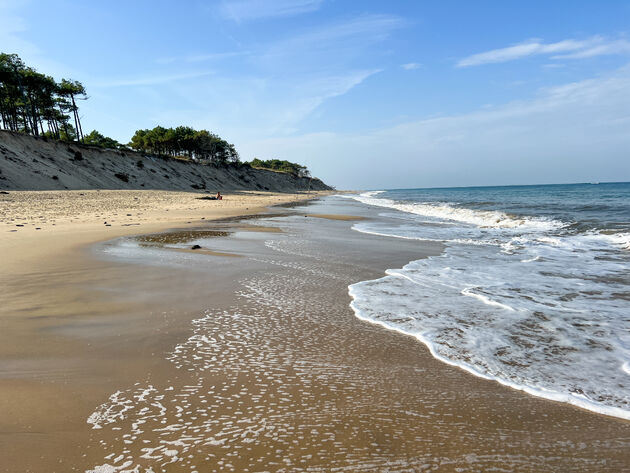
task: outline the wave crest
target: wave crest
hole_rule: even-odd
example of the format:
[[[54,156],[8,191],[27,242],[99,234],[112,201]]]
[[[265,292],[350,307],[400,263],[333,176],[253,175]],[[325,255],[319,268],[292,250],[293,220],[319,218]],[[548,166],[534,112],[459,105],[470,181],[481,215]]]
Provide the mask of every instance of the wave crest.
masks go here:
[[[354,199],[365,204],[382,207],[390,208],[409,213],[444,220],[450,220],[470,224],[483,228],[528,229],[540,231],[552,230],[566,226],[561,222],[549,219],[517,216],[498,211],[488,211],[462,208],[440,203],[412,203],[375,197],[385,191],[373,191],[350,196]]]

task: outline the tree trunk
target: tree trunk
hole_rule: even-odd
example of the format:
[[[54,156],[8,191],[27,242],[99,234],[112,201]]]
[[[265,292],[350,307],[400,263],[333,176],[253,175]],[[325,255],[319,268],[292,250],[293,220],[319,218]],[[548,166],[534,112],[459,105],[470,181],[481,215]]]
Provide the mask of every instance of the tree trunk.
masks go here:
[[[83,135],[79,117],[78,114],[78,108],[75,101],[74,94],[70,94],[74,116],[75,124],[75,128],[77,137],[77,141],[83,142]]]
[[[35,136],[39,136],[38,126],[37,122],[38,120],[38,116],[33,98],[30,94],[29,96],[29,100],[31,111],[31,128]]]
[[[66,134],[66,137],[68,137],[68,130],[66,120],[63,120],[62,123],[63,128]],[[63,110],[61,106],[61,104],[59,104],[59,109],[62,116],[63,116]]]

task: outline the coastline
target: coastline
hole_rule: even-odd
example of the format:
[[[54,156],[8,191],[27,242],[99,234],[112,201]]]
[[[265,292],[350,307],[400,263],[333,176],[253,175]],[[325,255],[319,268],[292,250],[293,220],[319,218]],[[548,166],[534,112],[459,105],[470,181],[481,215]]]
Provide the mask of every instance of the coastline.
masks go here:
[[[0,277],[0,381],[0,445],[1,471],[68,471],[81,463],[90,429],[85,420],[93,408],[107,398],[111,384],[133,379],[157,363],[161,372],[168,371],[168,364],[153,354],[186,333],[193,316],[191,310],[199,310],[195,292],[204,290],[193,279],[180,272],[189,289],[180,295],[168,292],[170,274],[152,275],[141,269],[96,260],[89,251],[94,244],[125,236],[160,232],[173,228],[193,228],[211,220],[269,213],[269,206],[299,202],[330,193],[318,192],[285,194],[247,191],[227,193],[221,201],[198,200],[205,194],[187,192],[86,190],[82,191],[13,191],[0,195],[0,259],[2,266]],[[161,313],[157,325],[154,314]]]
[[[299,202],[335,192],[329,191],[316,191],[284,194],[271,192],[250,191],[228,192],[221,201],[201,200],[205,193],[141,190],[68,190],[64,191],[12,191],[0,195],[0,256],[5,274],[20,273],[22,267],[35,262],[42,265],[43,259],[80,246],[126,235],[156,232],[170,228],[194,225],[207,220],[264,213],[269,206]]]
[[[77,239],[67,240],[73,226],[68,223],[55,240],[57,255],[39,264],[37,252],[13,260],[16,269],[1,299],[12,301],[0,314],[7,330],[0,358],[3,382],[0,396],[3,440],[0,449],[7,471],[125,471],[136,464],[160,466],[170,471],[253,471],[257,468],[324,471],[349,468],[367,471],[487,471],[493,468],[522,471],[620,471],[627,462],[628,422],[581,411],[570,406],[538,399],[468,374],[435,360],[425,347],[412,338],[357,320],[350,307],[347,284],[381,276],[385,269],[443,251],[440,244],[405,241],[392,245],[389,239],[350,231],[354,219],[370,217],[352,209],[317,201],[307,207],[299,206],[291,218],[261,222],[274,227],[250,228],[236,236],[244,224],[235,220],[209,224],[212,229],[235,231],[235,236],[221,237],[208,248],[254,256],[235,259],[173,251],[191,258],[178,268],[167,261],[143,265],[99,258],[85,252],[97,242],[120,236],[199,226],[185,207],[175,220],[134,226],[98,228],[99,221],[88,224]],[[31,248],[35,239],[15,239],[13,247]]]

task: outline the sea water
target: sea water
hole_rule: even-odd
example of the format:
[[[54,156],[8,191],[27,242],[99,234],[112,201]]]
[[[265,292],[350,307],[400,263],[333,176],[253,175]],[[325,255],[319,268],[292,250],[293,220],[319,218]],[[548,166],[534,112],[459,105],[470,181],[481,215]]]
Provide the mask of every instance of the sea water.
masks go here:
[[[582,184],[375,191],[349,196],[373,208],[373,219],[354,224],[353,230],[399,239],[440,241],[446,245],[442,255],[410,262],[402,268],[388,270],[383,278],[351,284],[352,307],[358,317],[413,336],[427,345],[434,357],[478,375],[545,398],[566,402],[605,414],[630,419],[630,183]]]

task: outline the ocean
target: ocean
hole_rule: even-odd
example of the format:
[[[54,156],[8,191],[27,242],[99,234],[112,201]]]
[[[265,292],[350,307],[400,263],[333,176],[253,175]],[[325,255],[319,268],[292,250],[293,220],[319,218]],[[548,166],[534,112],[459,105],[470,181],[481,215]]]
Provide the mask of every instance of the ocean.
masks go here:
[[[360,318],[415,337],[429,348],[434,357],[478,375],[547,399],[565,402],[600,413],[630,419],[630,183],[581,184],[428,189],[374,191],[346,196],[372,208],[372,219],[353,224],[353,231],[399,239],[441,241],[446,247],[441,255],[409,262],[403,268],[387,269],[385,277],[349,285],[353,311]]]

